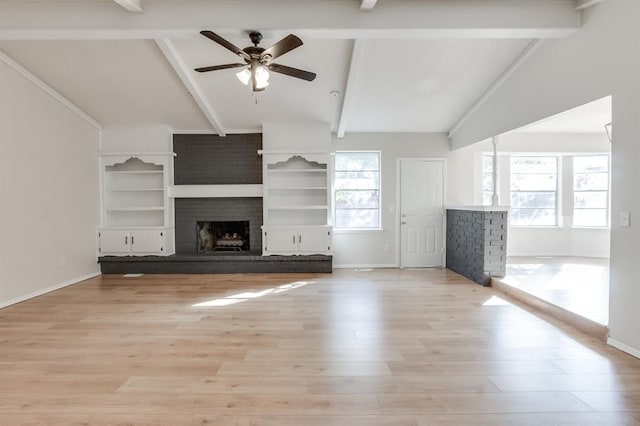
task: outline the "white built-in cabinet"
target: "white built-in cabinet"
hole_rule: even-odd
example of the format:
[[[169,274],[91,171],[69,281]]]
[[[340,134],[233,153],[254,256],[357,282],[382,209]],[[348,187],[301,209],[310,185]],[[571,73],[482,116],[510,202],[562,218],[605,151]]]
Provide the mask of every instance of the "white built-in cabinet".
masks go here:
[[[101,154],[100,163],[102,190],[102,202],[101,225],[97,232],[98,240],[98,255],[168,255],[174,253],[173,224],[173,209],[172,202],[167,193],[172,180],[173,153],[138,154],[134,153],[115,153],[113,154]]]
[[[263,227],[263,255],[298,255],[331,254],[332,228],[330,224],[331,204],[330,180],[331,174],[331,156],[327,153],[310,153],[306,154],[288,153],[271,153],[263,152],[263,204],[264,208]]]

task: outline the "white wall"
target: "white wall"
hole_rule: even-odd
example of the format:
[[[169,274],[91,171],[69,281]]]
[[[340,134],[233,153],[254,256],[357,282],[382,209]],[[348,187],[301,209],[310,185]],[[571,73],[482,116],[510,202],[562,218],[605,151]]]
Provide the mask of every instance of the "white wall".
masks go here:
[[[0,233],[2,240],[0,247],[0,307],[8,305],[100,273],[95,256],[95,232],[99,216],[99,193],[97,155],[99,134],[97,130],[5,64],[0,61],[0,187]]]
[[[552,228],[526,228],[510,227],[508,231],[507,248],[507,256],[574,256],[604,258],[608,258],[610,253],[609,248],[610,233],[608,229],[588,228],[581,228],[577,229],[564,227]]]
[[[327,153],[331,151],[331,135],[329,123],[317,122],[308,122],[298,121],[296,122],[269,122],[263,123],[263,151],[270,151],[293,152],[308,152],[312,151],[317,152]]]
[[[102,131],[101,142],[101,151],[106,152],[121,152],[125,153],[140,152],[172,152],[172,131],[170,127],[166,125],[151,125],[146,125],[122,127],[107,127]]]
[[[334,231],[333,243],[334,255],[333,261],[334,267],[387,267],[398,266],[397,246],[396,185],[397,159],[402,158],[447,158],[447,180],[445,194],[445,204],[471,204],[473,200],[473,185],[472,174],[463,160],[468,156],[468,152],[452,153],[449,148],[448,140],[445,134],[379,133],[349,133],[342,139],[333,138],[333,147],[335,151],[362,150],[381,151],[381,215],[382,231]]]
[[[452,147],[459,148],[609,95],[613,96],[612,190],[612,215],[610,273],[610,343],[640,357],[640,317],[637,313],[637,306],[640,295],[638,276],[640,230],[635,215],[640,214],[640,193],[637,187],[640,180],[640,151],[638,143],[640,139],[640,52],[637,45],[640,35],[637,19],[640,14],[640,3],[636,0],[610,0],[598,4],[583,14],[583,29],[567,39],[549,40],[486,101],[452,138]],[[617,220],[621,212],[631,212],[631,227],[621,227]]]

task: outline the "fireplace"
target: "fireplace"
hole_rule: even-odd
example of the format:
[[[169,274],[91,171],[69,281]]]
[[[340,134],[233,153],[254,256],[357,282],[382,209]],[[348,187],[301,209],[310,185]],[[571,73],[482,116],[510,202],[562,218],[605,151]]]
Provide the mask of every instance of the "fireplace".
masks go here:
[[[263,214],[262,198],[252,197],[245,197],[223,198],[175,198],[175,223],[176,255],[214,255],[218,254],[225,255],[241,254],[254,255],[261,255],[262,245],[262,234],[261,229]],[[215,241],[223,241],[228,233],[227,243],[217,244],[226,248],[216,248]],[[204,230],[203,236],[199,235],[203,224],[208,224],[208,230]],[[236,241],[232,235],[237,234]],[[240,238],[243,244],[237,243]]]
[[[250,232],[249,221],[196,221],[196,253],[203,254],[221,251],[230,251],[235,252],[250,251]]]

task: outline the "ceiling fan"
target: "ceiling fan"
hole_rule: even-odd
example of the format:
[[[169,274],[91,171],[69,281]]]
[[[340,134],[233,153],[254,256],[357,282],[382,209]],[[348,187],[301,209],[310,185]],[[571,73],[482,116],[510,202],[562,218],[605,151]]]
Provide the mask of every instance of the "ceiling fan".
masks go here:
[[[272,63],[272,60],[302,45],[302,40],[295,35],[290,34],[267,49],[258,46],[262,38],[262,33],[255,31],[250,32],[249,37],[254,46],[249,46],[243,49],[239,48],[212,31],[202,30],[201,34],[241,57],[245,63],[235,63],[195,68],[196,72],[205,72],[249,66],[235,75],[247,86],[251,81],[253,91],[263,91],[268,85],[269,71],[278,73],[312,82],[317,77],[315,73],[283,65]]]

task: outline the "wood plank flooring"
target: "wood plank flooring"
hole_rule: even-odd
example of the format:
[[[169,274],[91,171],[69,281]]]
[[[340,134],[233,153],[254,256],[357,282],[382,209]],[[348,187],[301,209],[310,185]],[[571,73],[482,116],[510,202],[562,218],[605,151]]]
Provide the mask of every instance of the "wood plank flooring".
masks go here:
[[[640,425],[640,361],[555,320],[527,310],[496,291],[475,284],[445,269],[409,270],[387,269],[361,272],[342,270],[329,274],[146,275],[134,279],[113,275],[103,276],[0,310],[0,425],[395,425],[591,425]]]

